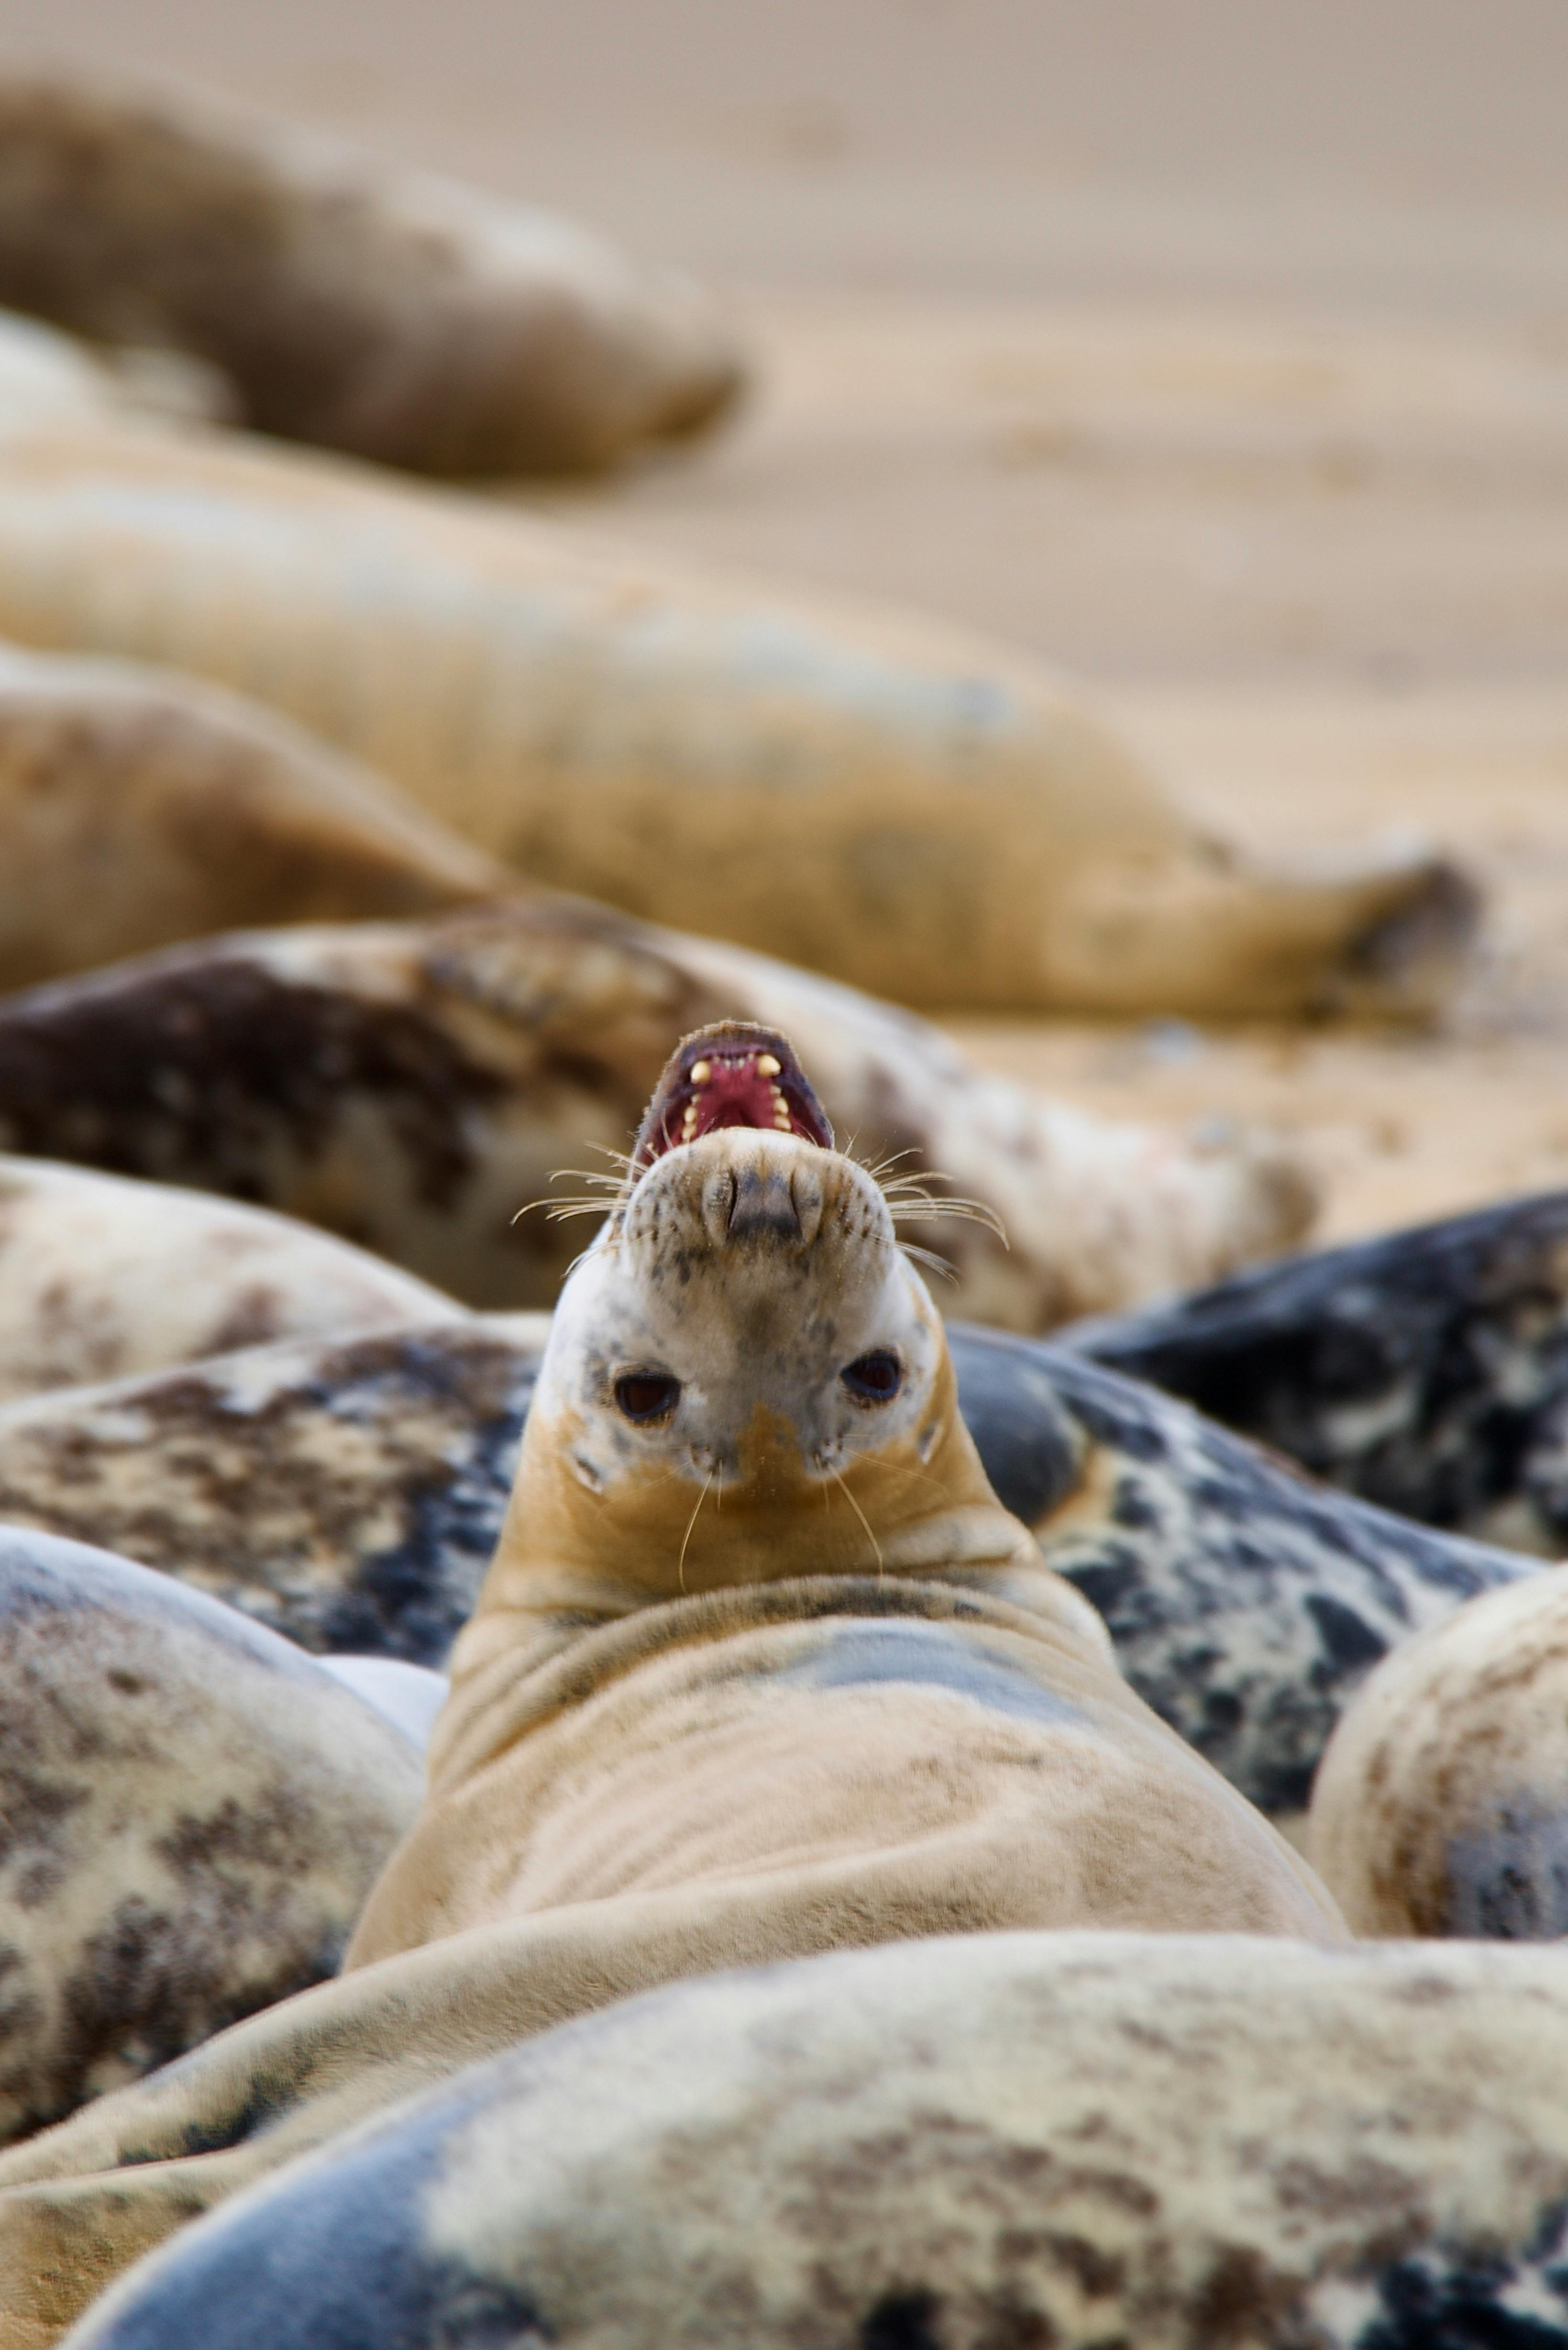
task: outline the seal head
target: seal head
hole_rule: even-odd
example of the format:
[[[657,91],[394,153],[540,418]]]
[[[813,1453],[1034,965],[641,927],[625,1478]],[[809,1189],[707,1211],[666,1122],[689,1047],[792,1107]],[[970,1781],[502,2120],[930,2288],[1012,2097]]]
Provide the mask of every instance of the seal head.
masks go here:
[[[1044,1565],[1028,1531],[998,1503],[961,1418],[941,1318],[897,1237],[899,1193],[840,1150],[788,1040],[772,1030],[724,1023],[685,1039],[668,1066],[644,1120],[610,1216],[563,1289],[531,1409],[514,1494],[480,1608],[453,1657],[459,1679],[495,1646],[515,1650],[523,1612],[547,1639],[681,1595],[812,1575],[983,1575],[986,1586],[1057,1618],[1098,1655],[1107,1644],[1099,1617]]]

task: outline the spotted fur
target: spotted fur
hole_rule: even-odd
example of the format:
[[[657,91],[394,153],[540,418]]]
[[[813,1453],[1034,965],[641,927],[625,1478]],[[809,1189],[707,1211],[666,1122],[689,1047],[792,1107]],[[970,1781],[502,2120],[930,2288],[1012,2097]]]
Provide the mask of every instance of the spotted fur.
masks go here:
[[[1063,1109],[971,1066],[936,1029],[869,998],[718,943],[650,931],[607,910],[566,901],[524,903],[453,920],[230,935],[0,1001],[0,1147],[259,1201],[323,1225],[485,1308],[548,1306],[590,1230],[545,1219],[555,1175],[628,1148],[667,1057],[682,1034],[723,1015],[785,1027],[810,1067],[834,1128],[869,1160],[899,1154],[900,1170],[938,1170],[1001,1216],[1012,1247],[978,1223],[905,1231],[940,1249],[957,1274],[950,1302],[981,1318],[1027,1330],[1214,1276],[1298,1236],[1313,1212],[1314,1191],[1293,1150],[1257,1137],[1206,1145]]]
[[[1063,1335],[1065,1345],[1192,1401],[1208,1415],[1293,1456],[1315,1475],[1409,1518],[1552,1558],[1568,1550],[1568,1191],[1511,1200],[1466,1215],[1252,1270],[1173,1305],[1137,1312]]]
[[[346,2350],[441,2350],[456,2344],[605,2350],[700,2341],[711,2350],[1568,2350],[1568,2128],[1560,2085],[1568,2059],[1568,1986],[1554,1959],[1469,1949],[1324,1951],[1242,1939],[1023,1935],[953,1939],[826,1958],[660,1991],[497,2056],[197,2226],[126,2280],[72,2341],[72,2350],[286,2350],[330,2340]]]
[[[1314,1794],[1309,1836],[1362,1933],[1557,1940],[1568,1935],[1568,1567],[1556,1567],[1473,1602],[1387,1659],[1348,1709],[1326,1751]]]
[[[417,1807],[422,1782],[416,1747],[290,1645],[177,1583],[79,1544],[8,1528],[0,1532],[0,2142],[23,2137],[109,2090],[138,2078],[230,2023],[332,1974],[377,1868]]]
[[[454,1316],[447,1326],[421,1325],[343,1342],[290,1342],[178,1367],[157,1377],[48,1396],[0,1409],[0,1518],[109,1546],[209,1593],[310,1649],[372,1654],[439,1667],[471,1611],[504,1516],[543,1336],[527,1325]]]

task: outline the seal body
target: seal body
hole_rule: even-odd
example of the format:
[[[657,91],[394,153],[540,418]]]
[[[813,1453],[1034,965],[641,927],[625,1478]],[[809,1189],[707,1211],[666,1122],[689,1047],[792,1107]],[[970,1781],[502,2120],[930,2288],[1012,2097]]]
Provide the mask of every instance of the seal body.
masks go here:
[[[1297,1459],[1314,1475],[1408,1517],[1552,1558],[1568,1545],[1568,1192],[1527,1196],[1457,1217],[1251,1270],[1198,1295],[1063,1333],[1063,1343],[1196,1403],[1205,1413]]]
[[[267,922],[418,915],[472,904],[515,891],[517,880],[369,775],[270,712],[194,680],[127,662],[0,650],[0,987],[18,987],[213,931]]]
[[[359,1250],[266,1211],[158,1183],[133,1181],[37,1159],[0,1158],[0,1403],[57,1388],[184,1363],[275,1338],[458,1322],[462,1309],[424,1284]]]
[[[683,1044],[655,1092],[608,1226],[566,1284],[539,1370],[514,1498],[493,1568],[452,1656],[452,1694],[431,1739],[430,1803],[369,1903],[349,1955],[354,1965],[478,1924],[593,1900],[750,1880],[745,1930],[793,1937],[851,1887],[857,1939],[960,1919],[975,1927],[1095,1922],[1332,1933],[1334,1919],[1277,1839],[1125,1687],[1098,1619],[997,1503],[960,1415],[941,1323],[895,1237],[894,1210],[866,1170],[842,1155],[790,1046],[772,1031],[721,1023]],[[874,1607],[835,1586],[870,1566],[887,1595]]]
[[[1355,1692],[1390,1650],[1449,1619],[1475,1596],[1536,1576],[1537,1563],[1516,1553],[1445,1534],[1310,1482],[1284,1463],[1139,1381],[1119,1377],[1065,1347],[961,1327],[951,1339],[963,1406],[998,1490],[1032,1528],[1046,1562],[1093,1602],[1109,1627],[1119,1666],[1140,1695],[1271,1817],[1293,1828],[1303,1818],[1324,1744]]]
[[[1314,1790],[1308,1840],[1315,1859],[1361,1934],[1557,1939],[1568,1934],[1568,1568],[1557,1567],[1473,1602],[1389,1658],[1363,1687],[1330,1741]]]
[[[1294,1015],[1310,1009],[1426,1016],[1457,984],[1479,915],[1477,887],[1448,859],[1419,844],[1270,866],[1183,810],[1085,696],[1013,650],[916,619],[788,598],[628,551],[566,525],[474,507],[230,437],[110,429],[0,436],[0,633],[42,649],[127,654],[250,693],[379,771],[472,844],[532,879],[701,933],[718,934],[909,1004],[954,1010]]]
[[[616,2350],[699,2340],[719,2350],[973,2350],[997,2343],[1252,2350],[1428,2350],[1474,2345],[1556,2350],[1568,2344],[1568,2134],[1559,2085],[1568,2058],[1568,1990],[1554,1955],[1462,1947],[1325,1951],[1297,1943],[1069,1934],[970,1937],[816,1959],[660,1991],[503,2054],[192,2229],[124,2281],[71,2342],[77,2350],[156,2350],[186,2339],[225,2350],[289,2350],[306,2342],[431,2350],[460,2339]]]
[[[29,1524],[111,1547],[206,1592],[316,1653],[375,1656],[410,1667],[441,1667],[473,1607],[503,1521],[544,1336],[524,1317],[471,1317],[455,1314],[356,1336],[285,1341],[92,1388],[68,1390],[0,1408],[0,1522]]]
[[[851,992],[722,946],[645,930],[609,911],[556,900],[420,924],[309,928],[223,938],[0,1002],[0,1142],[17,1151],[78,1160],[261,1201],[341,1232],[475,1304],[493,1308],[547,1306],[587,1232],[546,1215],[555,1175],[626,1149],[667,1057],[685,1030],[723,1015],[787,1026],[817,1066],[830,1115],[871,1159],[898,1154],[902,1170],[940,1170],[1005,1224],[1010,1249],[983,1221],[942,1225],[955,1308],[1026,1330],[1206,1278],[1298,1237],[1316,1206],[1313,1186],[1291,1149],[1262,1136],[1195,1145],[1160,1129],[1095,1120],[980,1071],[934,1029]]]
[[[744,380],[743,361],[716,305],[675,274],[639,269],[602,239],[556,218],[446,183],[374,172],[317,140],[244,130],[171,105],[57,82],[11,81],[0,86],[0,297],[102,342],[171,348],[221,369],[244,421],[265,431],[423,472],[453,474],[598,470],[643,442],[696,431],[732,405]]]
[[[416,1744],[290,1645],[177,1583],[94,1548],[9,1528],[0,1534],[0,2139],[16,2139],[164,2063],[227,2024],[332,1974],[379,1861],[418,1806],[421,1780]]]

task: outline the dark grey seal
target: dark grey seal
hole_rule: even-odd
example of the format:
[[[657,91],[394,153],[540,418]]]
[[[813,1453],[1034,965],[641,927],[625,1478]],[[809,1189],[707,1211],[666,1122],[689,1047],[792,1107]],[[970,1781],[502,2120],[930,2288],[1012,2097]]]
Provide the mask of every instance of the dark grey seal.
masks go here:
[[[1085,1324],[1061,1335],[1063,1343],[1194,1403],[1209,1416],[1290,1454],[1317,1476],[1410,1518],[1553,1558],[1568,1551],[1568,1191],[1523,1197],[1456,1217],[1251,1270],[1168,1305]]]

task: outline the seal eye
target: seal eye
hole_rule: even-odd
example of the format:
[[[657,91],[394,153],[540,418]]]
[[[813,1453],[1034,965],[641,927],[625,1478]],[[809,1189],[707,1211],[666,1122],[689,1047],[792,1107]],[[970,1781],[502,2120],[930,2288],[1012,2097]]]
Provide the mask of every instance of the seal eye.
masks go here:
[[[624,1416],[634,1422],[649,1422],[668,1417],[673,1410],[680,1393],[680,1382],[668,1375],[652,1372],[631,1372],[616,1379],[613,1390],[616,1404]]]
[[[878,1349],[870,1351],[846,1367],[840,1375],[844,1385],[857,1401],[868,1404],[881,1404],[890,1401],[898,1392],[902,1383],[902,1367],[898,1357],[891,1350]]]

